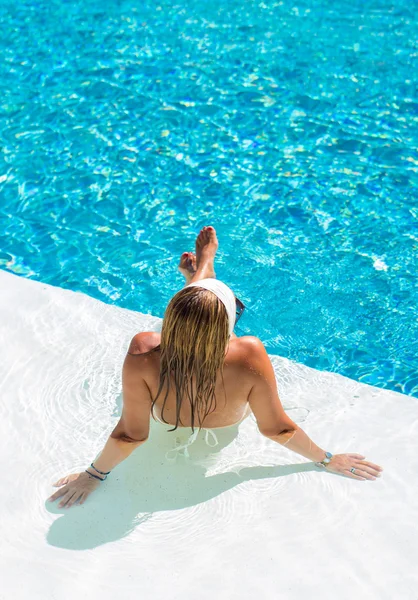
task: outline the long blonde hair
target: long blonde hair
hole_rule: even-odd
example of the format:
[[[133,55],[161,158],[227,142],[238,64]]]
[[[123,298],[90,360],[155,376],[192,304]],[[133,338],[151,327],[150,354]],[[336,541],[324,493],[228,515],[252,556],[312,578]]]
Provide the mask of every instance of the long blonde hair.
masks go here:
[[[216,409],[215,386],[219,372],[223,380],[223,367],[229,339],[228,318],[226,308],[216,295],[209,291],[198,287],[186,287],[177,293],[170,301],[165,312],[161,334],[160,353],[160,367],[159,388],[152,404],[152,409],[165,387],[165,395],[161,411],[161,420],[168,424],[164,417],[164,410],[170,387],[174,387],[176,395],[176,423],[173,432],[181,424],[180,413],[183,400],[189,401],[191,412],[191,425],[193,432],[197,421],[200,429],[206,416]]]

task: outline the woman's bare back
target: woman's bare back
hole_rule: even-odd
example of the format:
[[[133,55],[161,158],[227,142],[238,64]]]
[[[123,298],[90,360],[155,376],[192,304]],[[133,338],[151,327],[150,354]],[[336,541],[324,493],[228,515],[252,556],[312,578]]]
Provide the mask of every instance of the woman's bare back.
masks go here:
[[[249,415],[251,411],[248,400],[252,385],[251,375],[245,360],[248,337],[234,337],[230,341],[224,364],[223,375],[223,382],[220,373],[217,379],[215,389],[216,409],[206,417],[203,424],[204,428],[213,428],[229,426],[237,423]],[[143,332],[138,334],[133,338],[128,352],[127,367],[131,369],[139,370],[149,389],[151,400],[156,397],[159,385],[160,363],[160,351],[145,354],[160,344],[160,334],[155,332]],[[176,399],[174,390],[170,389],[164,409],[164,418],[169,424],[174,426],[176,419]],[[180,414],[181,425],[187,427],[191,425],[191,414],[189,402],[183,402]],[[154,415],[161,420],[161,413],[165,392],[158,399],[154,407]]]

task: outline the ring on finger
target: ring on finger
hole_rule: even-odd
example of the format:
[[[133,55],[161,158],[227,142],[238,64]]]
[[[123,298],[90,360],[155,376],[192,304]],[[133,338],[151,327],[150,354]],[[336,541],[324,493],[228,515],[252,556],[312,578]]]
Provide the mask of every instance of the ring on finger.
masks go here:
[[[350,470],[351,473],[354,474],[355,474],[355,469],[353,466]]]
[[[375,477],[367,472],[361,469],[357,468],[356,467],[355,472],[354,474],[350,468],[350,474],[351,472],[353,476],[356,477],[360,478],[364,480],[371,480],[375,479]]]

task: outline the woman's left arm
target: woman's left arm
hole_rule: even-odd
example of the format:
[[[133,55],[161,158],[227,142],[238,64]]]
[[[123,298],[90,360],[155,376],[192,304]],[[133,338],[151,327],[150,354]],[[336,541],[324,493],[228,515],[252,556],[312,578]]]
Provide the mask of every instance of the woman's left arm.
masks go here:
[[[76,502],[82,504],[87,498],[101,483],[109,472],[129,456],[134,450],[148,439],[150,423],[150,414],[152,401],[149,389],[143,377],[143,371],[139,367],[137,358],[128,354],[125,359],[122,372],[123,406],[122,415],[118,423],[108,439],[102,451],[93,464],[95,468],[89,467],[83,472],[69,475],[61,479],[53,485],[61,488],[48,499],[52,501],[61,498],[59,506],[71,507]]]

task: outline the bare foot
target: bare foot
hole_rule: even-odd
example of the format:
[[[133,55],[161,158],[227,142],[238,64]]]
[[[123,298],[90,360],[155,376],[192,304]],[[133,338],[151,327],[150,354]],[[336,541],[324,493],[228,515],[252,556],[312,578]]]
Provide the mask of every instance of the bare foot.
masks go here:
[[[193,276],[196,272],[196,257],[194,253],[190,252],[185,252],[181,255],[178,270],[182,273],[186,280],[186,284],[190,283]]]
[[[218,241],[215,230],[212,226],[202,228],[196,240],[196,272],[193,277],[193,281],[197,281],[199,279],[216,277],[214,269],[214,260],[218,247]]]

